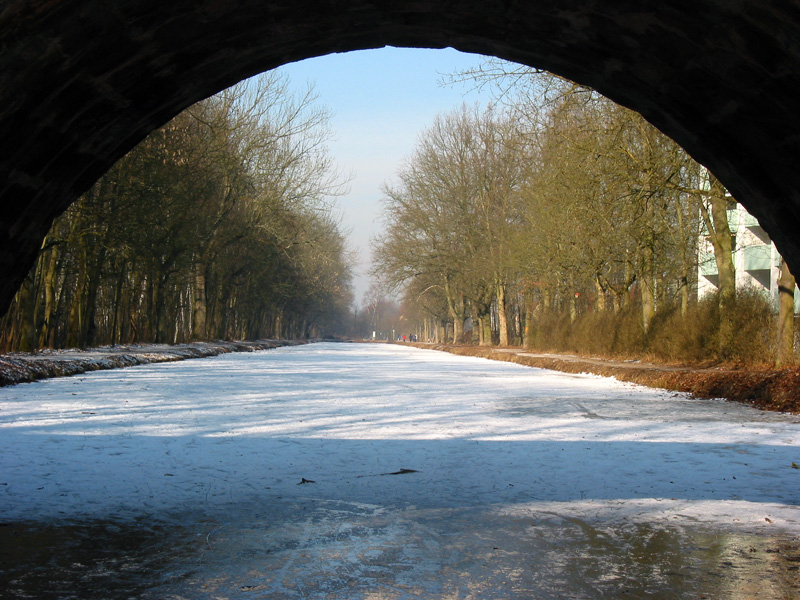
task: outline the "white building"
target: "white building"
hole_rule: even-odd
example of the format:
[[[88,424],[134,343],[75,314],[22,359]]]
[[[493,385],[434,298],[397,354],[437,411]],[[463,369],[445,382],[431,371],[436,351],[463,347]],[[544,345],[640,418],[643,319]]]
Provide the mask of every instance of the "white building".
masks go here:
[[[751,288],[761,290],[771,298],[777,311],[778,293],[778,280],[782,258],[767,234],[754,217],[748,213],[742,205],[731,202],[728,212],[728,221],[731,232],[737,289]],[[705,234],[699,245],[698,270],[698,298],[718,290],[719,278],[712,244]],[[800,293],[795,289],[795,313],[800,309]]]

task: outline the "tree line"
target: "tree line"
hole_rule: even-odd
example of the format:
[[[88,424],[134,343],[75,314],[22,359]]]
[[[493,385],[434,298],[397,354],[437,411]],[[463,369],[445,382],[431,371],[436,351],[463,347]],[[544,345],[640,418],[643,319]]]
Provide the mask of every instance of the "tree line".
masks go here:
[[[284,77],[273,72],[240,84],[189,108],[145,139],[58,219],[47,234],[37,261],[0,324],[4,350],[19,350],[142,342],[170,343],[216,338],[303,337],[321,335],[336,328],[351,306],[350,259],[343,234],[326,198],[341,192],[343,183],[325,149],[330,135],[327,112],[317,107],[313,90],[293,96]]]
[[[783,303],[781,343],[776,343],[775,322],[768,298],[736,289],[732,236],[726,212],[735,202],[718,180],[642,117],[597,93],[552,75],[494,61],[461,76],[495,88],[498,100],[488,107],[466,106],[439,116],[421,135],[415,150],[397,176],[396,184],[384,187],[385,233],[374,241],[375,273],[389,293],[401,293],[404,317],[422,339],[499,345],[522,344],[535,348],[618,354],[650,354],[666,359],[791,360],[793,344],[793,298]],[[719,293],[712,299],[697,301],[698,244],[705,239],[711,244],[719,275]],[[784,267],[780,289],[793,294],[794,280]]]

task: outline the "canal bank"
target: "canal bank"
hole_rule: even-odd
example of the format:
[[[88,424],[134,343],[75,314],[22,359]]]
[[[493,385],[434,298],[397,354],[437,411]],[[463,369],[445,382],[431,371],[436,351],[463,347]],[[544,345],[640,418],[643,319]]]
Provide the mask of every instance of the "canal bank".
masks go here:
[[[121,368],[139,365],[170,362],[199,358],[205,358],[233,352],[250,352],[304,344],[306,341],[290,340],[224,341],[223,340],[172,345],[166,344],[119,345],[85,349],[44,350],[33,353],[13,353],[0,356],[0,387],[51,378],[77,375],[88,372]]]

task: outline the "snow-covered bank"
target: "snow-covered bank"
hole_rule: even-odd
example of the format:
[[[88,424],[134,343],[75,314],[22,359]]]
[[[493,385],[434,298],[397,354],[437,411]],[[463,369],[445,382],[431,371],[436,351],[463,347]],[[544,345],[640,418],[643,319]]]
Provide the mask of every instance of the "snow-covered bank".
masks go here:
[[[114,369],[146,364],[178,361],[196,358],[204,358],[234,352],[250,352],[306,343],[299,341],[275,340],[259,340],[255,341],[225,341],[199,342],[173,345],[161,344],[111,346],[88,349],[45,350],[35,353],[14,353],[0,356],[0,386],[5,386],[62,376],[69,376],[93,371]]]

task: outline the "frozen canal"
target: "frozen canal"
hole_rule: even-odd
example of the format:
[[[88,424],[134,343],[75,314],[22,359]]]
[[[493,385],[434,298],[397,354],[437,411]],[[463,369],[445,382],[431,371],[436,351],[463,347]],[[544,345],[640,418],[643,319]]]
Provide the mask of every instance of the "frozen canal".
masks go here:
[[[593,376],[571,375],[393,345],[316,344],[96,373],[0,389],[0,598],[316,599],[595,598],[800,598],[800,468],[800,419],[719,401],[701,401]]]

